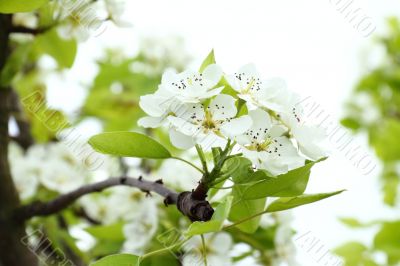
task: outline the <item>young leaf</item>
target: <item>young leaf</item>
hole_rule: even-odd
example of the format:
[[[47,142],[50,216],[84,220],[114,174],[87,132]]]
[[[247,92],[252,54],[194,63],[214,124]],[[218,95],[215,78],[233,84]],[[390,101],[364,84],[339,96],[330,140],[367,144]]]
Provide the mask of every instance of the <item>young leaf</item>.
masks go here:
[[[114,255],[111,255],[103,258],[89,265],[92,266],[117,266],[115,265],[122,266],[138,266],[139,264],[139,257],[134,255],[128,254],[118,254]]]
[[[202,73],[207,66],[213,64],[215,64],[216,63],[214,54],[214,50],[211,50],[211,51],[208,55],[204,60],[200,67],[199,72]]]
[[[266,201],[266,198],[253,200],[248,200],[244,199],[242,194],[244,190],[245,186],[241,185],[236,185],[233,189],[232,193],[233,195],[233,204],[229,215],[229,219],[233,222],[239,221],[258,213],[264,210],[265,205]],[[244,223],[238,224],[237,228],[246,233],[254,233],[258,228],[261,217],[261,215]]]
[[[301,195],[305,190],[307,186],[310,174],[310,168],[317,162],[310,162],[302,167],[292,170],[285,174],[280,175],[276,177],[270,177],[266,175],[265,176],[266,179],[256,183],[246,189],[244,196],[247,199],[255,199],[267,197],[289,197]]]
[[[231,208],[232,204],[233,197],[229,195],[223,202],[218,205],[214,214],[211,220],[206,222],[193,222],[185,233],[186,237],[203,234],[211,232],[217,232],[221,230],[223,226],[223,224],[226,218],[227,218]]]
[[[12,13],[25,12],[29,12],[34,10],[37,9],[43,5],[49,1],[47,0],[28,0],[30,1],[24,0],[14,0],[10,1],[4,0],[0,0],[0,13]]]
[[[170,152],[166,148],[156,141],[149,137],[145,135],[139,133],[131,132],[109,132],[100,134],[94,136],[89,139],[89,144],[97,151],[101,153],[124,157],[134,157],[152,159],[159,159],[170,158],[171,156]]]
[[[330,193],[326,193],[314,194],[297,196],[297,197],[280,198],[276,200],[269,205],[266,210],[268,212],[275,212],[294,208],[300,206],[308,204],[319,201],[338,194],[342,193],[344,190],[334,192]]]

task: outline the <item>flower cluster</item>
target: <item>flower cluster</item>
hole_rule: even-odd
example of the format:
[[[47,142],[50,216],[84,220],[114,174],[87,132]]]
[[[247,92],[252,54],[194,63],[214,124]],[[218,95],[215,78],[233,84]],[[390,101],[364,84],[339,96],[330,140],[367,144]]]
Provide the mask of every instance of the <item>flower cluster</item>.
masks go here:
[[[195,71],[189,70],[179,73],[168,71],[163,74],[161,83],[154,94],[142,96],[140,100],[140,106],[148,115],[138,121],[140,126],[148,128],[167,127],[172,145],[182,149],[187,149],[199,144],[203,149],[208,150],[213,147],[224,147],[229,140],[237,145],[245,156],[250,159],[256,168],[266,170],[273,175],[281,174],[304,165],[306,159],[317,160],[327,155],[323,143],[326,134],[323,129],[304,123],[299,96],[288,90],[284,81],[277,78],[266,80],[262,79],[253,64],[245,65],[232,75],[225,75],[220,67],[215,64],[210,64],[202,71]]]

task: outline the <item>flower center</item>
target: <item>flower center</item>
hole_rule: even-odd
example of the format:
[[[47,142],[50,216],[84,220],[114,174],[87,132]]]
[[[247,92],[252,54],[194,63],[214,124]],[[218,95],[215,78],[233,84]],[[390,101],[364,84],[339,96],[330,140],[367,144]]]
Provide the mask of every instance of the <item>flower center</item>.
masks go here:
[[[206,130],[206,131],[211,130],[216,130],[217,126],[217,122],[213,120],[211,112],[207,111],[205,113],[205,117],[202,124],[203,128],[207,129]]]
[[[271,138],[267,138],[267,139],[261,141],[253,142],[250,146],[246,147],[250,150],[258,151],[259,152],[263,151],[267,151],[268,148],[273,141]]]

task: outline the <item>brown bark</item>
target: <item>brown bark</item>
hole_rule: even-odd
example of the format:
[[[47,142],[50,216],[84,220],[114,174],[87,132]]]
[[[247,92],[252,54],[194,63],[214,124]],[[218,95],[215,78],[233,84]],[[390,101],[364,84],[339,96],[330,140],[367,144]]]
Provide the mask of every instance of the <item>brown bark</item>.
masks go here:
[[[25,234],[25,227],[23,222],[17,223],[13,220],[12,215],[14,211],[20,204],[17,192],[10,173],[10,169],[8,161],[8,141],[9,143],[8,127],[11,89],[0,86],[0,265],[5,266],[19,266],[26,265],[33,266],[37,265],[37,259],[21,241]],[[0,14],[0,71],[2,70],[6,62],[8,55],[8,43],[9,29],[11,25],[11,15]]]

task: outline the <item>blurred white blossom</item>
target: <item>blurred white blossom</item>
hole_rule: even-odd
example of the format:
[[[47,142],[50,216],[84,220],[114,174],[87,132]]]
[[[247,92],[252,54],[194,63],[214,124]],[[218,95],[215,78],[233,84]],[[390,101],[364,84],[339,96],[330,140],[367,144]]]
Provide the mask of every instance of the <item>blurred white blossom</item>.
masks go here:
[[[204,235],[205,245],[205,251],[207,258],[207,265],[229,266],[234,264],[233,263],[228,255],[229,251],[233,248],[233,241],[231,236],[227,233],[223,232],[208,234]],[[200,236],[193,236],[183,247],[185,253],[182,262],[183,266],[200,266],[205,265],[203,259],[203,253],[204,251],[201,238]]]

